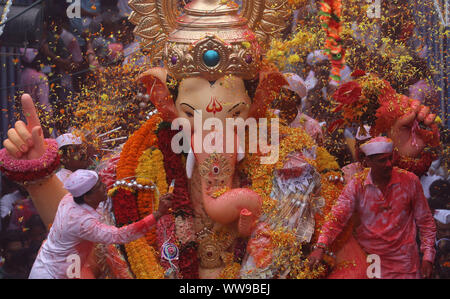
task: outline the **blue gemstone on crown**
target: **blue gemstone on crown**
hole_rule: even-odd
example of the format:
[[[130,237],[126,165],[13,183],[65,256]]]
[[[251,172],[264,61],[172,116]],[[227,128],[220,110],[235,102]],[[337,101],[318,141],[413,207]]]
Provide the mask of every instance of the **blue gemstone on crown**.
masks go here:
[[[205,52],[203,56],[204,63],[209,67],[213,67],[217,65],[220,61],[220,57],[219,53],[215,50],[209,50]]]

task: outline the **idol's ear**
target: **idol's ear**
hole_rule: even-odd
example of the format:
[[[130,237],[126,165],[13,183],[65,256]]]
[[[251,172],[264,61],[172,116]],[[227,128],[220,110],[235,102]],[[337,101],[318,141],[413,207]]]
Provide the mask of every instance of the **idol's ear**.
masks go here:
[[[271,104],[279,94],[283,86],[288,85],[288,83],[284,76],[280,72],[276,71],[270,71],[266,72],[261,72],[259,76],[260,80],[253,101],[252,105],[249,112],[249,116],[256,118],[260,118],[265,117],[267,110]]]
[[[150,69],[142,74],[138,77],[137,81],[144,84],[146,88],[146,93],[150,96],[150,100],[152,103],[161,114],[164,121],[171,121],[177,117],[174,101],[167,87],[166,82],[168,73],[166,69],[160,67],[156,67]]]

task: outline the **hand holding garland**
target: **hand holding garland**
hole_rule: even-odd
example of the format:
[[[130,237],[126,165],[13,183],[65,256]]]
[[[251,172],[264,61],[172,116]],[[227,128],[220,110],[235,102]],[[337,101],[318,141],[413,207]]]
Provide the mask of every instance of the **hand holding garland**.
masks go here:
[[[419,101],[411,99],[404,95],[399,94],[392,88],[388,82],[373,74],[367,74],[363,71],[357,70],[350,75],[355,79],[342,85],[333,95],[334,98],[339,105],[334,112],[342,112],[342,118],[331,124],[329,130],[333,131],[336,127],[357,123],[361,126],[366,123],[372,126],[370,133],[374,136],[381,134],[386,134],[393,140],[395,148],[394,159],[397,166],[412,172],[419,176],[428,170],[431,163],[435,158],[435,154],[431,151],[425,151],[427,147],[436,147],[440,146],[438,128],[434,121],[437,115],[430,113],[430,107],[422,106]]]
[[[159,203],[158,210],[153,213],[153,215],[157,221],[163,216],[171,212],[172,204],[171,200],[173,199],[173,194],[174,193],[170,192],[164,195],[159,198]]]
[[[394,123],[387,135],[393,140],[395,147],[400,155],[403,156],[415,158],[424,150],[427,145],[432,146],[437,146],[439,143],[439,139],[438,128],[434,121],[437,115],[430,113],[430,108],[420,104],[420,101],[414,100],[409,102],[408,112],[398,118]],[[423,124],[427,129],[421,129],[419,124]]]

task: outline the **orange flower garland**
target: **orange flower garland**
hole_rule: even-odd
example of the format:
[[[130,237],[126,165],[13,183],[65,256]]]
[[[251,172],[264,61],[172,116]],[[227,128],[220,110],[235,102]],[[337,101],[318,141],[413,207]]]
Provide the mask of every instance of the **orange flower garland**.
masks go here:
[[[135,177],[135,171],[138,164],[138,160],[142,155],[144,151],[153,146],[157,145],[157,137],[155,132],[162,121],[158,113],[151,118],[137,131],[133,134],[125,144],[121,154],[121,158],[117,166],[117,179],[119,180],[131,177]]]
[[[162,120],[160,116],[156,114],[151,118],[135,133],[129,138],[122,151],[120,160],[118,161],[116,172],[118,180],[124,180],[138,176],[137,170],[140,162],[141,162],[144,151],[157,145],[157,137],[155,133]],[[132,270],[136,278],[164,278],[164,270],[159,264],[156,251],[149,245],[155,243],[155,239],[154,232],[147,235],[148,243],[146,238],[141,238],[135,241],[125,245],[128,259]],[[108,191],[112,196],[114,205],[119,204],[121,209],[128,209],[136,206],[137,212],[141,218],[147,214],[152,212],[153,206],[153,191],[147,192],[143,190],[137,192],[137,200],[134,192],[122,193],[128,188],[120,186]],[[145,178],[140,177],[141,182],[144,183]],[[119,226],[125,224],[118,221]],[[114,211],[121,211],[117,207]],[[142,165],[140,169],[146,169]],[[137,201],[135,204],[130,201]],[[120,195],[120,200],[116,197]],[[120,218],[117,214],[116,219]]]

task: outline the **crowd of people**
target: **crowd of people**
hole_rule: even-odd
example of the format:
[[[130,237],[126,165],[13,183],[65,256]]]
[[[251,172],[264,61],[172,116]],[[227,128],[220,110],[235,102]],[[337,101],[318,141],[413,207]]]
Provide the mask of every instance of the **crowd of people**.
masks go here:
[[[49,114],[52,122],[44,126],[44,137],[55,137],[61,157],[61,167],[57,173],[58,179],[70,189],[70,177],[79,170],[94,170],[102,157],[108,154],[108,149],[95,148],[86,138],[71,133],[77,124],[72,122],[73,116],[67,106],[75,103],[88,82],[95,81],[99,73],[107,72],[110,67],[131,63],[129,59],[135,52],[139,52],[139,40],[132,35],[134,27],[128,19],[131,10],[126,0],[81,0],[81,18],[68,19],[66,12],[68,5],[65,1],[57,1],[46,9],[43,40],[39,49],[22,49],[21,63],[22,67],[20,92],[29,94],[41,110]],[[350,182],[353,175],[368,166],[364,158],[370,155],[360,146],[377,136],[369,136],[370,126],[363,132],[355,126],[332,132],[326,130],[334,120],[333,112],[323,108],[340,85],[350,80],[352,71],[364,67],[358,57],[352,58],[341,72],[341,82],[330,81],[331,63],[323,50],[312,49],[298,65],[291,65],[290,72],[284,74],[290,85],[282,91],[289,101],[275,101],[271,107],[284,123],[293,128],[302,127],[318,144],[323,145],[336,157],[344,174],[346,183]],[[48,228],[41,219],[27,191],[21,186],[10,181],[2,173],[2,184],[0,200],[1,223],[0,246],[0,278],[28,278],[43,241],[47,238]],[[448,168],[448,152],[441,152],[435,158],[429,169],[417,174],[437,229],[435,244],[427,244],[435,248],[436,254],[429,278],[450,278],[450,186]],[[426,79],[428,71],[423,58],[416,56],[417,66],[422,72],[407,82],[398,82],[399,78],[386,78],[396,89],[435,109],[436,96]],[[383,26],[382,34],[396,40],[410,38],[404,34]],[[361,46],[362,41],[353,36],[348,42],[361,53],[371,53],[369,48]],[[295,24],[306,24],[311,16],[303,12],[297,13],[291,29],[295,28]],[[442,123],[440,128],[442,148],[446,148],[449,144],[447,129]],[[148,103],[138,106],[143,110],[149,110]],[[311,14],[318,8],[308,7]],[[386,67],[386,64],[380,63],[377,67]],[[117,242],[130,241],[117,238]],[[180,1],[180,6],[190,1]],[[316,252],[317,260],[322,257]]]
[[[103,0],[99,1],[83,0],[81,4],[81,18],[68,18],[67,11],[69,4],[64,1],[49,1],[45,9],[43,37],[38,49],[31,48],[21,49],[21,72],[19,86],[20,93],[29,93],[41,111],[47,115],[49,126],[43,126],[46,137],[58,137],[63,168],[57,174],[63,183],[75,170],[92,168],[95,160],[95,153],[90,146],[82,145],[80,138],[68,133],[72,124],[68,121],[52,121],[57,120],[70,119],[64,108],[73,99],[93,73],[111,65],[120,64],[138,48],[132,32],[133,27],[128,20],[130,9],[126,1],[118,0]],[[42,242],[46,239],[48,229],[41,220],[26,190],[2,175],[1,202],[1,221],[0,278],[27,278]]]

